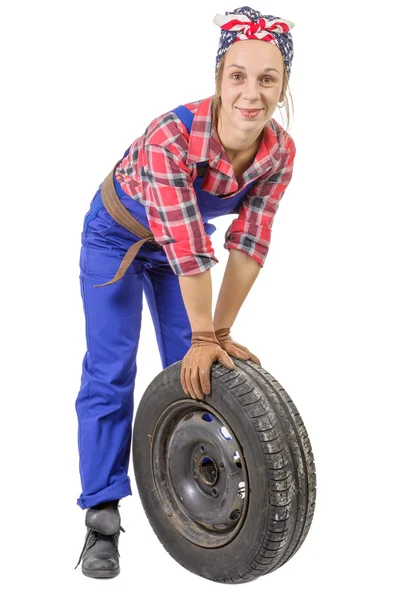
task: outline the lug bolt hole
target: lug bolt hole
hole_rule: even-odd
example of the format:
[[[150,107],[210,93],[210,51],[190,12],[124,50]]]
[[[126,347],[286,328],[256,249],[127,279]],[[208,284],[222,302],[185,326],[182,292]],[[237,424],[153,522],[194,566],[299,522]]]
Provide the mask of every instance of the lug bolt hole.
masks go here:
[[[230,519],[233,520],[238,520],[240,516],[240,511],[237,509],[235,509],[230,515]]]

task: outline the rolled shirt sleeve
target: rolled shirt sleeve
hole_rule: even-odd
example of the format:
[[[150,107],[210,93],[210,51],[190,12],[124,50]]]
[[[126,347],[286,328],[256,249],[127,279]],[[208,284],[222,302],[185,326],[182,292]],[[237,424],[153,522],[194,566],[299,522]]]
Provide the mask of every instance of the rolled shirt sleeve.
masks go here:
[[[176,275],[183,276],[192,275],[208,270],[218,262],[213,249],[210,237],[206,234],[193,185],[192,169],[185,162],[188,145],[182,129],[184,125],[169,113],[165,118],[170,120],[144,141],[140,157],[144,202],[149,225],[156,241],[162,245],[172,269]]]
[[[224,248],[241,250],[247,253],[263,267],[269,250],[271,235],[272,224],[280,202],[291,180],[293,172],[293,165],[296,152],[296,148],[293,139],[289,136],[289,141],[283,154],[283,159],[275,173],[263,179],[263,178],[251,188],[244,198],[237,217],[232,222],[225,234]]]

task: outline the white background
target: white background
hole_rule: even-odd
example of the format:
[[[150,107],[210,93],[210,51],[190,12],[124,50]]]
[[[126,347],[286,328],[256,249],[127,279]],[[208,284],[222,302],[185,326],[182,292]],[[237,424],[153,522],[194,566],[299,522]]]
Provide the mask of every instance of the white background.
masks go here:
[[[220,30],[211,22],[216,14],[239,7],[239,2],[38,1],[10,4],[1,10],[2,91],[1,95],[2,207],[2,358],[1,481],[1,585],[6,597],[78,598],[147,597],[202,598],[205,594],[315,600],[341,598],[399,597],[397,544],[400,504],[398,478],[399,271],[398,88],[399,51],[395,46],[398,20],[394,3],[256,1],[252,8],[293,20],[294,57],[290,85],[296,110],[290,132],[298,148],[293,178],[275,220],[269,256],[234,325],[233,338],[250,348],[290,394],[303,418],[312,443],[317,471],[317,507],[310,532],[300,551],[283,568],[248,585],[224,587],[191,574],[173,560],[158,541],[142,510],[131,469],[133,495],[122,500],[121,576],[109,581],[90,580],[74,569],[85,537],[84,512],[75,504],[80,491],[75,407],[85,346],[78,263],[82,222],[97,187],[133,140],[141,134],[153,118],[177,106],[214,93],[214,68]],[[135,410],[147,386],[161,369],[153,325],[145,302],[135,392]],[[221,217],[212,240],[219,262],[212,270],[214,306],[228,256],[222,239],[231,217]]]

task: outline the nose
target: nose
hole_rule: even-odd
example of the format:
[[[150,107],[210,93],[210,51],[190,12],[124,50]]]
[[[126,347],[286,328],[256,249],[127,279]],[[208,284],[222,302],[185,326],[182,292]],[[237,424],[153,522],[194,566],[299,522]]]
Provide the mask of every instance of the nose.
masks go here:
[[[243,97],[249,104],[254,103],[258,101],[260,97],[260,93],[258,85],[258,81],[254,78],[248,78],[245,84],[243,91]]]

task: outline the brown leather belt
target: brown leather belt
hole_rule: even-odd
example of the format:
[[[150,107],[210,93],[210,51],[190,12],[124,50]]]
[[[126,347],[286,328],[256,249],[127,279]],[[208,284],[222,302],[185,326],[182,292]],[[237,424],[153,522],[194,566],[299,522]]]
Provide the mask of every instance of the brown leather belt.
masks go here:
[[[116,168],[120,163],[120,159],[101,185],[101,194],[103,205],[114,220],[127,229],[136,236],[142,238],[131,246],[129,248],[121,262],[119,267],[114,277],[109,281],[105,283],[96,285],[94,287],[102,287],[116,282],[121,279],[134,259],[141,246],[146,242],[148,242],[159,248],[163,248],[154,238],[152,232],[135,219],[119,199],[114,186],[114,173]]]

